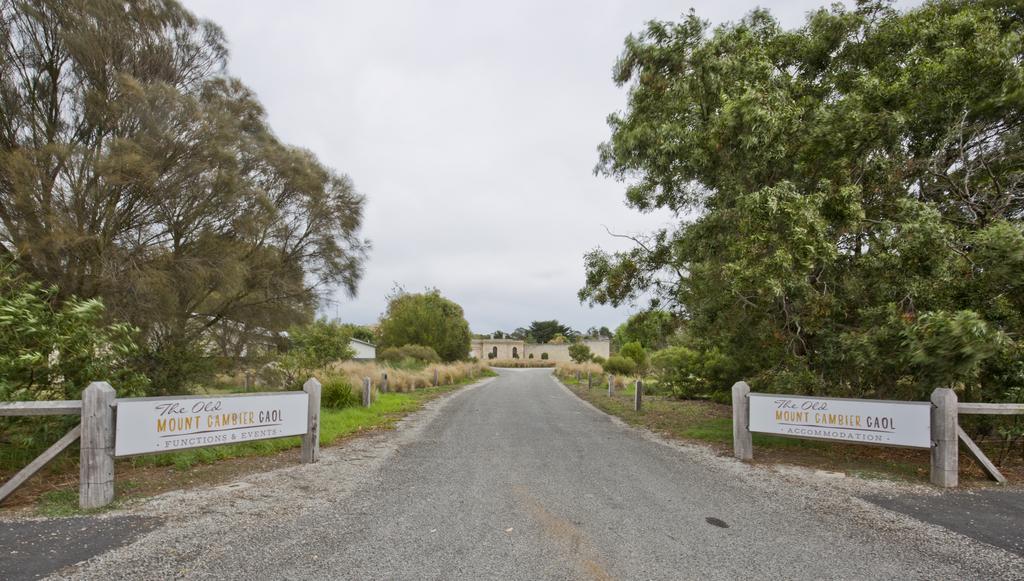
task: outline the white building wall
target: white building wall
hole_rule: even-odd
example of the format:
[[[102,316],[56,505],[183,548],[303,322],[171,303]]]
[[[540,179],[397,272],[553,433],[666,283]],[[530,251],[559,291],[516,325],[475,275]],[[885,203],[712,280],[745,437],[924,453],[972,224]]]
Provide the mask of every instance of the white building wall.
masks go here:
[[[349,347],[355,352],[354,359],[361,360],[374,360],[376,357],[376,350],[375,346],[358,340],[354,339],[350,340]]]

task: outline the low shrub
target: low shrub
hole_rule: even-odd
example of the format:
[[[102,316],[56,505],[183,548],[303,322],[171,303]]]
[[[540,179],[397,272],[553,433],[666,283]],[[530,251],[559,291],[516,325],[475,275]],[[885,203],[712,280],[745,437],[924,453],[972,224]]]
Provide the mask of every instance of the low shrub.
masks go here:
[[[623,345],[619,351],[618,355],[629,359],[633,361],[636,368],[642,370],[646,367],[647,359],[647,355],[646,351],[638,341],[633,341]]]
[[[615,375],[629,375],[636,371],[637,365],[635,361],[627,357],[619,356],[611,356],[602,366],[605,372]]]
[[[658,351],[651,355],[651,366],[660,383],[670,390],[673,396],[680,398],[691,398],[699,396],[711,396],[721,392],[729,392],[732,384],[728,381],[729,363],[717,350],[701,351],[681,346],[673,346]]]
[[[405,345],[401,347],[389,347],[381,350],[376,357],[380,360],[393,363],[399,363],[406,359],[410,359],[425,363],[438,363],[442,360],[435,350],[429,346],[415,345]]]
[[[347,379],[343,377],[336,376],[325,379],[322,385],[321,392],[321,405],[324,407],[334,409],[357,406],[361,404],[361,397],[353,388]]]

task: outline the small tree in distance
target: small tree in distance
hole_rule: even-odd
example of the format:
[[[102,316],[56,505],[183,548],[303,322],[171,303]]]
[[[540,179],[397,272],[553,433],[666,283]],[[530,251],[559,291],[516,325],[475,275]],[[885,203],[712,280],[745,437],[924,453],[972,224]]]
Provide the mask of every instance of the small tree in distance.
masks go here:
[[[570,358],[576,363],[581,364],[591,360],[592,358],[592,353],[590,347],[582,343],[576,343],[569,346],[568,350]]]
[[[462,307],[441,295],[438,289],[429,289],[422,293],[409,293],[399,289],[389,297],[387,310],[380,322],[380,348],[399,347],[406,345],[421,345],[433,348],[443,361],[449,362],[467,358],[469,352],[471,337],[469,325],[464,316]]]

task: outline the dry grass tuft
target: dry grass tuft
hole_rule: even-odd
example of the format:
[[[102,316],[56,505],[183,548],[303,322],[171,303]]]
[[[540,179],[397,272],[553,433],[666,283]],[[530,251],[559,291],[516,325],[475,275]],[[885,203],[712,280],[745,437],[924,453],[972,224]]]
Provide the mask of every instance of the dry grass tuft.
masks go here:
[[[447,364],[433,364],[418,370],[400,369],[375,362],[364,362],[348,361],[333,366],[333,371],[343,377],[357,390],[361,389],[363,378],[370,377],[374,390],[379,389],[383,373],[387,373],[389,391],[406,392],[433,385],[434,369],[438,371],[438,381],[440,385],[448,385],[480,377],[485,368],[481,363],[463,362]]]

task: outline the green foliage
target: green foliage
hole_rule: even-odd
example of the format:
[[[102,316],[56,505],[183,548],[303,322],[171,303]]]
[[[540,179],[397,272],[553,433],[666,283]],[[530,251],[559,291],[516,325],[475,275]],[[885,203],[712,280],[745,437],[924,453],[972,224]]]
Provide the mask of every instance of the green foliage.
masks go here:
[[[608,357],[608,359],[602,365],[603,370],[607,373],[615,375],[631,375],[637,370],[637,364],[633,359],[619,355]]]
[[[351,324],[343,324],[342,327],[350,337],[367,343],[374,344],[376,343],[376,338],[374,333],[369,327]]]
[[[333,409],[339,409],[361,405],[361,397],[357,395],[347,380],[342,377],[333,376],[326,379],[322,384],[321,399],[321,403],[323,407]]]
[[[56,301],[57,289],[30,281],[11,264],[0,264],[0,400],[80,399],[81,392],[90,382],[100,380],[109,382],[121,396],[142,395],[148,381],[132,366],[139,349],[133,339],[135,329],[125,324],[104,324],[104,305],[98,299],[84,300],[72,297],[61,303]]]
[[[296,353],[308,361],[311,367],[318,369],[325,368],[328,364],[352,358],[355,354],[349,345],[351,337],[351,327],[344,325],[321,320],[307,325],[293,326],[289,331],[289,338],[290,344],[289,353]]]
[[[288,333],[289,346],[287,352],[278,358],[278,366],[285,374],[285,385],[297,389],[311,376],[326,369],[330,364],[351,358],[355,353],[349,346],[349,330],[343,325],[322,320],[306,325],[292,327]]]
[[[654,352],[650,358],[650,363],[660,385],[668,389],[675,397],[690,398],[700,395],[719,393],[727,393],[731,385],[728,375],[731,366],[716,349],[701,350],[680,346],[673,346]]]
[[[549,358],[549,356],[547,352],[542,352],[541,357],[542,360],[548,360]]]
[[[533,321],[527,331],[529,337],[537,343],[547,343],[552,342],[557,336],[562,335],[562,343],[567,339],[571,339],[577,337],[579,333],[556,320],[549,320],[547,321]]]
[[[632,360],[636,365],[637,369],[643,370],[647,363],[647,352],[639,342],[631,342],[623,345],[620,349],[618,355]]]
[[[676,361],[685,392],[728,390],[728,383],[709,385],[703,361],[722,357],[723,379],[748,378],[757,390],[923,400],[935,386],[956,386],[964,399],[999,401],[1009,386],[1024,383],[1020,368],[1011,363],[1024,333],[1024,126],[1017,121],[1024,115],[1024,13],[1003,3],[936,0],[902,13],[881,2],[864,2],[851,9],[839,4],[810,13],[803,27],[787,32],[764,9],[712,30],[692,13],[678,22],[652,22],[638,35],[630,36],[613,74],[629,91],[629,107],[610,117],[611,139],[601,146],[598,170],[629,182],[626,197],[630,206],[645,212],[660,208],[692,218],[636,238],[641,243],[626,252],[593,251],[585,256],[586,282],[580,300],[617,306],[649,295],[654,309],[669,311],[681,320],[686,336],[669,340],[697,353],[669,352],[659,362]],[[641,335],[627,324],[622,335],[632,341]]]
[[[590,361],[593,356],[590,347],[582,343],[574,343],[567,348],[571,359],[575,362],[581,364],[585,362]]]
[[[57,289],[32,281],[10,263],[0,263],[0,401],[49,400],[81,400],[81,391],[94,381],[107,381],[121,397],[144,395],[149,383],[136,366],[139,350],[134,340],[135,329],[123,323],[107,324],[104,320],[104,305],[97,299],[83,300],[72,296],[60,303],[56,300]],[[21,418],[0,418],[0,462],[17,459],[20,466],[26,451],[41,451],[79,420],[73,417]]]
[[[670,338],[679,326],[679,320],[668,311],[654,309],[637,313],[629,317],[627,321],[616,329],[613,340],[614,347],[620,348],[625,344],[631,342],[639,342],[645,349],[654,350],[664,348],[668,343]]]
[[[597,355],[593,355],[595,356],[592,356],[591,361],[597,364],[602,366],[605,364],[606,360],[605,358]]]
[[[405,345],[401,347],[389,347],[380,351],[377,356],[378,359],[392,363],[400,363],[411,359],[419,364],[437,363],[441,362],[440,357],[434,349],[430,347],[419,345]]]
[[[448,362],[465,359],[469,351],[471,335],[468,323],[464,318],[463,309],[456,303],[443,297],[437,289],[432,289],[422,293],[413,294],[400,290],[389,297],[388,308],[380,322],[380,347],[384,348],[411,345],[421,345],[431,347],[442,360]]]
[[[58,288],[56,300],[63,303],[73,296],[102,299],[111,320],[125,321],[138,328],[144,368],[160,391],[177,392],[199,383],[213,366],[192,356],[202,347],[219,349],[221,357],[236,360],[268,334],[311,319],[322,286],[336,285],[354,294],[369,243],[359,237],[364,201],[349,178],[326,167],[309,151],[281,143],[268,125],[265,112],[250,88],[226,74],[227,49],[222,31],[213,23],[197,18],[177,2],[126,3],[114,0],[67,2],[28,0],[2,3],[0,76],[4,81],[0,139],[0,256],[13,257],[29,276]]]

